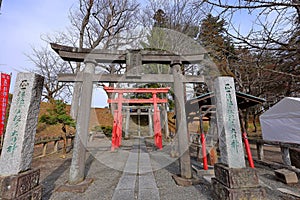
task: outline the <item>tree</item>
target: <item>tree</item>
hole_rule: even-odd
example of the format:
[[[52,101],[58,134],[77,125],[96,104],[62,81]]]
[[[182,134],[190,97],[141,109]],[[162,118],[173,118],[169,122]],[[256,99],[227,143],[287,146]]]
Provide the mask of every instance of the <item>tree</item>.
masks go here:
[[[136,39],[134,31],[137,26],[136,21],[138,5],[135,1],[131,0],[79,0],[78,6],[73,8],[70,13],[70,18],[72,26],[75,28],[75,41],[77,41],[76,47],[80,48],[84,48],[84,47],[93,49],[97,47],[102,49],[106,49],[117,48],[121,46],[129,43]]]
[[[233,59],[230,63],[230,68],[234,75],[237,86],[237,90],[261,97],[265,98],[267,101],[263,106],[265,110],[280,100],[285,96],[299,96],[300,93],[299,88],[300,78],[299,61],[300,5],[300,0],[278,0],[272,1],[268,0],[242,1],[224,1],[208,0],[202,1],[197,5],[201,6],[205,5],[212,6],[212,11],[217,17],[225,19],[227,23],[224,32],[231,38],[235,45]],[[247,110],[244,116],[248,117],[248,113],[252,113],[255,117],[263,110],[259,107],[255,107]]]
[[[291,96],[299,95],[299,90],[297,90],[300,81],[299,66],[299,53],[300,45],[299,41],[300,21],[300,0],[280,0],[272,1],[266,0],[244,1],[221,1],[207,0],[197,5],[207,4],[214,7],[215,13],[219,13],[219,16],[227,20],[228,24],[225,32],[234,39],[235,44],[248,49],[253,56],[251,67],[257,68],[257,70],[262,76],[267,75],[270,79],[261,78],[261,81],[267,81],[274,86],[266,88],[269,94],[263,94],[269,96],[274,100],[278,98],[281,94]],[[239,20],[239,18],[243,19],[248,18],[252,19],[253,23],[251,24],[250,19],[247,23],[247,28],[241,28],[245,20]],[[287,92],[279,91],[278,88],[283,88]],[[270,91],[275,91],[279,94],[274,93],[270,95]],[[243,60],[241,55],[236,58]]]
[[[203,45],[209,53],[210,56],[214,62],[217,66],[222,76],[223,75],[228,75],[234,77],[234,75],[230,69],[230,65],[234,54],[234,47],[230,39],[226,34],[225,27],[226,23],[224,19],[220,19],[219,16],[215,17],[210,14],[208,14],[206,18],[202,20],[200,27],[199,36],[198,40],[199,40],[201,45]]]
[[[79,6],[73,9],[70,14],[70,17],[72,25],[75,29],[78,40],[77,46],[79,50],[85,47],[93,49],[97,47],[103,49],[116,49],[120,47],[134,42],[137,38],[134,31],[138,23],[134,23],[138,6],[138,5],[135,1],[127,0],[79,0]],[[76,109],[78,104],[80,91],[80,86],[77,82],[75,85],[72,102],[71,115],[76,119],[78,111]],[[105,65],[106,70],[111,73],[115,73],[117,67],[114,65]],[[77,62],[76,71],[77,73],[80,69],[80,64]]]
[[[158,0],[154,1],[148,0],[148,1],[143,11],[143,24],[147,27],[151,27],[154,25],[157,27],[167,28],[173,30],[183,33],[191,37],[195,37],[201,20],[204,18],[208,8],[206,6],[198,7],[196,10],[195,5],[199,2],[195,0],[180,0],[182,1],[174,0]]]
[[[52,104],[52,109],[48,109],[46,114],[43,114],[40,119],[40,122],[45,123],[49,125],[53,125],[60,124],[62,125],[61,130],[62,128],[62,137],[64,142],[63,151],[63,158],[66,153],[67,137],[67,132],[68,126],[75,128],[75,122],[70,115],[67,114],[66,109],[66,104],[61,100],[54,100]]]
[[[153,26],[155,27],[166,28],[168,23],[168,18],[167,20],[166,14],[162,9],[158,9],[155,13],[153,17],[154,21],[154,25]]]
[[[146,37],[147,41],[140,43],[144,49],[157,50],[162,52],[160,53],[181,53],[185,54],[190,53],[197,53],[199,45],[191,44],[192,39],[187,36],[189,33],[189,36],[195,37],[195,27],[197,27],[198,19],[197,17],[201,16],[200,12],[193,12],[191,5],[188,1],[168,1],[170,5],[166,6],[166,2],[158,1],[151,1],[144,11],[145,15],[151,23],[145,23],[151,27]],[[154,64],[143,66],[143,73],[160,74],[166,74],[170,73],[170,65]],[[143,87],[164,87],[168,85],[166,84],[164,85],[160,84],[148,84]],[[169,96],[173,98],[168,99],[174,99],[174,93],[171,88]],[[169,101],[169,105],[171,109],[174,107],[173,101]],[[187,70],[184,65],[182,68],[183,74]],[[182,17],[181,19],[177,18],[178,14]]]
[[[243,0],[235,1],[224,1],[206,0],[198,5],[208,4],[214,7],[216,12],[227,19],[236,19],[239,17],[244,17],[240,14],[244,14],[253,19],[253,25],[249,24],[248,34],[242,34],[234,20],[228,20],[229,24],[228,33],[232,35],[237,41],[248,45],[249,47],[257,49],[280,50],[293,50],[293,46],[289,44],[291,38],[299,33],[300,13],[300,0],[277,0],[273,1],[267,0],[241,1]]]
[[[72,72],[70,66],[67,62],[63,62],[57,54],[50,50],[46,47],[42,47],[38,48],[32,47],[32,53],[27,55],[31,62],[35,63],[35,69],[31,70],[33,72],[41,75],[45,78],[44,81],[44,87],[43,91],[42,96],[47,102],[52,102],[56,99],[63,99],[68,100],[68,96],[70,96],[70,91],[66,83],[58,83],[57,78],[57,74],[61,73],[65,73]]]
[[[137,43],[139,37],[139,33],[136,29],[138,25],[137,20],[139,12],[138,11],[139,4],[134,0],[78,0],[78,4],[70,9],[70,26],[64,31],[51,35],[47,35],[43,39],[50,43],[58,43],[79,48],[79,51],[85,48],[89,48],[93,49],[97,48],[106,49],[115,49],[123,47],[129,44]],[[73,89],[71,115],[75,120],[77,117],[77,107],[81,90],[81,83],[75,83]],[[124,67],[114,64],[104,65],[101,68],[106,70],[106,73],[116,73]],[[69,71],[76,73],[80,71],[83,67],[81,63],[75,62],[69,62]]]

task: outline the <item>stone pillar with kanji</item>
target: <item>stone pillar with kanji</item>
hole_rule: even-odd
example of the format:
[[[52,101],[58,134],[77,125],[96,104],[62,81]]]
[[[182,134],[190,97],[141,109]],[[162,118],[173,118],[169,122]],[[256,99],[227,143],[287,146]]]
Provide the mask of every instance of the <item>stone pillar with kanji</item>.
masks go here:
[[[36,130],[37,124],[44,78],[42,76],[32,73],[18,73],[15,84],[13,97],[7,126],[0,160],[0,188],[1,186],[0,195],[1,199],[28,199],[37,200],[42,198],[42,189],[39,183],[40,171],[39,169],[32,169],[31,166],[34,148]]]
[[[220,163],[214,164],[215,178],[212,178],[212,185],[215,196],[215,199],[225,199],[229,200],[244,199],[265,199],[265,190],[259,185],[258,176],[256,170],[248,167],[246,167],[245,158],[241,134],[241,130],[240,126],[234,81],[233,77],[218,77],[215,81],[215,95],[216,101],[217,121],[220,155]]]

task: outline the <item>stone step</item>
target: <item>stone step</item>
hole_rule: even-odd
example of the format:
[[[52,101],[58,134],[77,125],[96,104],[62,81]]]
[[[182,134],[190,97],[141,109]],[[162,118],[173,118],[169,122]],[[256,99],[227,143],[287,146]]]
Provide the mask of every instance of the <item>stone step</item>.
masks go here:
[[[287,169],[279,169],[274,171],[275,173],[276,178],[282,182],[286,183],[287,184],[294,184],[298,183],[298,178],[296,173]]]
[[[298,199],[299,198],[300,200],[300,193],[298,192],[292,191],[288,189],[284,188],[277,188],[277,190],[284,194],[290,195]]]

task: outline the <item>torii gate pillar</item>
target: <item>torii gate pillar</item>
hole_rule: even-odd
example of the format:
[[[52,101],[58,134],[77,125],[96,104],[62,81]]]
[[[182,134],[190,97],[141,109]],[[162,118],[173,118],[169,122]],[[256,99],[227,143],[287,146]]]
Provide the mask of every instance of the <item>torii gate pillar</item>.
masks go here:
[[[186,119],[185,102],[185,98],[184,91],[185,89],[183,81],[182,81],[184,77],[181,70],[181,62],[179,61],[173,61],[171,65],[174,79],[174,91],[175,95],[176,125],[176,131],[177,131],[176,135],[178,139],[178,145],[180,157],[180,165],[181,177],[184,178],[188,179],[192,178],[192,174],[190,157],[189,148],[188,138],[187,123]]]
[[[84,178],[85,167],[86,155],[86,151],[88,132],[89,121],[92,96],[93,88],[93,75],[95,72],[95,63],[91,62],[85,62],[85,67],[83,72],[83,76],[82,91],[80,98],[78,117],[76,127],[76,132],[72,160],[70,168],[69,177],[69,184],[74,185],[79,183],[83,181],[85,177]]]

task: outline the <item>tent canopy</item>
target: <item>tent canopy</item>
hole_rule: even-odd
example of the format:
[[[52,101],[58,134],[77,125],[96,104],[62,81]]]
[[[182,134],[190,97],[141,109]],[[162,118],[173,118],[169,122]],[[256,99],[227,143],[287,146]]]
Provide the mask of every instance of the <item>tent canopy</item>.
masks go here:
[[[275,141],[283,142],[296,143],[300,144],[300,98],[286,97],[280,101],[263,114],[260,117],[260,122],[262,130],[262,135],[264,140]]]

